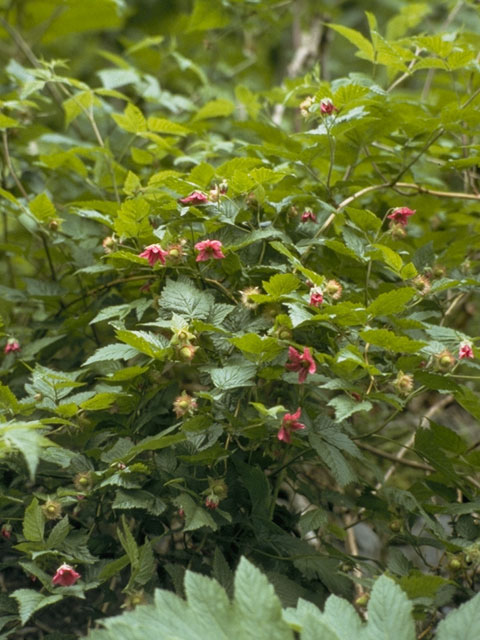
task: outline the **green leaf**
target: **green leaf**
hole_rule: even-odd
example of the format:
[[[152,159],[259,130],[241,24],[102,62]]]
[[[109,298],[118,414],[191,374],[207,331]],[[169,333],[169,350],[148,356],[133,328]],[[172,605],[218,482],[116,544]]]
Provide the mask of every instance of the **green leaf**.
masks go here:
[[[303,514],[302,515],[299,520],[298,525],[300,532],[303,538],[309,532],[318,530],[319,528],[323,528],[328,522],[328,518],[327,514],[324,509],[320,508],[315,508]]]
[[[56,218],[56,212],[55,208],[53,204],[49,198],[45,193],[41,193],[32,200],[29,205],[31,211],[35,217],[39,222],[47,222],[52,219]]]
[[[208,527],[214,531],[217,530],[217,525],[208,511],[199,505],[186,493],[183,493],[173,500],[178,507],[183,509],[185,514],[185,524],[183,530],[186,531],[193,531],[205,526]]]
[[[222,368],[209,369],[210,376],[215,387],[223,391],[240,387],[253,386],[254,384],[253,378],[256,372],[256,366],[245,363],[240,365],[228,365]]]
[[[398,288],[378,296],[367,308],[367,313],[374,317],[382,315],[389,315],[401,313],[405,309],[406,305],[411,299],[417,295],[416,289],[412,288]]]
[[[119,540],[129,559],[132,569],[137,567],[139,562],[139,550],[134,537],[131,532],[124,515],[122,515],[121,522],[122,527],[117,527],[117,535]]]
[[[359,335],[366,342],[393,352],[416,353],[427,344],[427,343],[411,339],[405,336],[399,336],[388,330],[384,329],[362,330]]]
[[[13,127],[17,127],[21,124],[18,121],[5,115],[0,113],[0,129],[5,129]]]
[[[267,282],[262,282],[263,288],[273,299],[277,299],[294,291],[298,288],[300,281],[297,277],[292,274],[276,274]]]
[[[193,119],[193,123],[202,120],[220,117],[225,117],[230,115],[233,113],[235,106],[231,101],[224,99],[216,99],[207,103],[197,111]]]
[[[147,125],[144,117],[140,109],[129,102],[123,114],[111,114],[116,123],[124,130],[130,133],[138,134],[147,131]]]
[[[380,228],[383,222],[377,216],[368,210],[364,209],[357,209],[347,206],[345,210],[352,221],[358,228],[364,231],[370,231],[377,232]]]
[[[372,44],[358,31],[342,25],[328,23],[328,27],[333,29],[344,37],[350,42],[356,46],[358,50],[357,55],[371,62],[374,60],[374,52]]]
[[[394,581],[386,576],[381,576],[374,584],[368,606],[368,640],[383,640],[390,638],[397,640],[416,640],[415,627],[412,616],[412,603],[408,601],[406,594]]]
[[[120,340],[136,350],[153,358],[161,359],[165,356],[168,346],[168,340],[163,336],[144,331],[131,331],[124,329],[116,330],[116,337]]]
[[[191,132],[187,127],[178,123],[168,120],[164,118],[154,117],[149,117],[147,122],[149,130],[160,133],[177,136],[184,136]]]
[[[466,603],[462,604],[458,609],[449,613],[447,617],[439,622],[436,636],[436,640],[465,640],[468,638],[472,638],[480,637],[480,594],[476,594],[473,598]]]
[[[41,542],[44,538],[45,519],[41,508],[36,497],[34,497],[26,509],[23,522],[23,534],[26,540],[33,542]]]
[[[47,549],[54,549],[59,547],[68,535],[71,528],[69,524],[69,519],[66,514],[53,528],[50,533],[47,539],[46,544]]]
[[[17,599],[21,624],[25,625],[35,612],[49,605],[57,602],[64,597],[61,595],[52,595],[48,596],[31,589],[16,589],[10,596]]]
[[[221,28],[228,24],[229,20],[229,15],[219,0],[195,0],[194,7],[187,28],[187,32],[202,31]]]
[[[196,318],[205,320],[209,315],[210,310],[214,305],[214,300],[211,294],[200,291],[188,280],[179,280],[175,281],[169,278],[166,283],[159,300],[159,305],[163,308],[173,310],[190,319]]]
[[[242,557],[235,574],[234,595],[234,602],[235,616],[240,625],[239,637],[275,640],[281,640],[294,637],[287,625],[282,619],[281,603],[276,595],[273,587],[265,576],[257,568]]]
[[[84,362],[82,366],[87,366],[94,363],[112,360],[128,360],[139,354],[138,350],[126,344],[114,343],[100,348]]]
[[[285,349],[275,338],[269,337],[265,337],[261,338],[258,334],[252,333],[248,333],[241,337],[235,338],[231,338],[229,341],[242,351],[256,356],[255,361],[260,363],[271,361]]]
[[[122,237],[140,239],[149,239],[151,235],[152,231],[148,218],[150,210],[150,206],[146,200],[142,198],[133,198],[125,201],[121,206],[114,223],[114,229],[117,234]]]

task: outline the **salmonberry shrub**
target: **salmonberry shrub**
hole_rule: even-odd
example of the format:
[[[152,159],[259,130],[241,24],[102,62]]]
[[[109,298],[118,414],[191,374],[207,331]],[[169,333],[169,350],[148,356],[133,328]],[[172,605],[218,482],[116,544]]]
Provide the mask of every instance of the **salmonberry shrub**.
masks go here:
[[[80,637],[109,617],[147,603],[169,637],[216,637],[207,615],[201,627],[201,601],[233,616],[230,637],[253,637],[263,615],[286,639],[301,631],[303,637],[369,637],[395,633],[375,617],[394,620],[399,638],[452,638],[451,629],[469,628],[469,637],[480,636],[473,616],[480,552],[478,341],[479,231],[480,18],[476,2],[374,3],[365,15],[353,3],[214,0],[158,4],[147,0],[50,3],[27,0],[0,8],[1,70],[1,318],[0,455],[1,637]],[[112,638],[118,624],[140,629],[141,616],[134,612],[115,618],[91,637]],[[178,610],[177,622],[161,618],[170,605]]]

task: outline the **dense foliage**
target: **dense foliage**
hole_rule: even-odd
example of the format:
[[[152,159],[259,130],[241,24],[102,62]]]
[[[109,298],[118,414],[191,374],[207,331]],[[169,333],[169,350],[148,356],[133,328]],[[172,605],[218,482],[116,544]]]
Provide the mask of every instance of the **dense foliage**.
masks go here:
[[[1,276],[3,352],[0,393],[0,545],[1,551],[0,638],[82,638],[102,620],[156,599],[157,605],[117,617],[90,637],[109,638],[151,616],[150,625],[170,606],[193,621],[217,599],[218,614],[257,619],[266,608],[281,638],[344,638],[346,631],[328,625],[343,612],[359,639],[392,632],[371,620],[392,618],[406,638],[445,638],[454,631],[480,637],[477,607],[480,519],[478,360],[479,194],[480,17],[477,2],[373,2],[366,15],[355,3],[307,0],[82,1],[0,2],[2,171],[1,180]],[[216,580],[231,597],[236,566],[246,594],[230,604]],[[363,624],[346,599],[364,616],[370,590],[373,597]],[[250,633],[246,619],[231,634]],[[165,617],[167,633],[182,632]]]

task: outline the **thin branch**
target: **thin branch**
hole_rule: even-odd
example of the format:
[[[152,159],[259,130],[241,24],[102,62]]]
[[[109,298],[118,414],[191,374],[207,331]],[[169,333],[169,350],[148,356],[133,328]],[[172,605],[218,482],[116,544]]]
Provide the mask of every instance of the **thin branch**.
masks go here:
[[[16,185],[18,189],[24,198],[28,201],[28,195],[17,175],[14,169],[12,164],[8,146],[7,130],[2,131],[3,153],[5,162]]]
[[[427,464],[414,461],[402,458],[398,458],[397,455],[387,452],[383,451],[365,443],[357,441],[357,446],[375,455],[415,469],[433,472],[434,468]]]

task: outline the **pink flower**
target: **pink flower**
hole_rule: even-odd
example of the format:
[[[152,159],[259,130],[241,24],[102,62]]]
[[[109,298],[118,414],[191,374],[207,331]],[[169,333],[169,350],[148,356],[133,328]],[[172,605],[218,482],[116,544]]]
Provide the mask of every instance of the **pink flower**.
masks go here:
[[[158,260],[165,266],[165,258],[168,254],[168,252],[163,250],[159,244],[153,244],[146,247],[143,252],[139,254],[139,257],[146,258],[151,266],[153,267]]]
[[[337,107],[335,107],[331,99],[329,98],[325,98],[320,101],[320,107],[321,113],[325,114],[326,115],[331,115],[334,111],[338,111]]]
[[[66,586],[70,586],[74,585],[77,580],[82,576],[74,570],[70,565],[63,563],[57,570],[55,574],[52,579],[54,585]]]
[[[7,354],[11,352],[16,352],[20,351],[20,345],[18,341],[14,339],[9,339],[7,343],[4,348],[4,353]]]
[[[12,532],[12,527],[9,523],[5,524],[1,527],[0,534],[3,538],[7,540],[11,538]]]
[[[207,239],[207,240],[202,241],[195,244],[195,248],[199,253],[196,258],[197,262],[203,261],[207,261],[211,259],[219,259],[226,258],[222,251],[222,243],[217,240],[211,240]]]
[[[309,304],[312,306],[316,307],[320,306],[323,302],[324,298],[321,290],[317,288],[311,289]]]
[[[306,222],[309,220],[313,221],[311,222],[316,222],[317,220],[316,214],[314,214],[311,210],[307,210],[302,214],[301,219],[302,222]]]
[[[220,501],[219,497],[214,494],[210,494],[205,500],[205,505],[208,509],[213,510],[217,509]]]
[[[386,217],[392,220],[397,223],[403,226],[407,226],[408,218],[416,213],[416,210],[412,210],[407,207],[397,207]]]
[[[308,347],[304,347],[304,353],[300,354],[296,349],[290,346],[289,349],[289,361],[286,365],[286,368],[291,371],[299,372],[299,376],[298,380],[300,384],[304,383],[309,372],[311,374],[316,373],[316,365]]]
[[[282,424],[277,436],[278,439],[287,443],[291,443],[291,432],[294,431],[300,430],[305,428],[305,425],[297,421],[300,417],[301,413],[301,409],[299,407],[294,414],[286,414],[283,418]]]
[[[460,344],[458,357],[459,359],[470,358],[474,358],[474,355],[472,347],[469,343],[465,342],[464,342]]]
[[[208,196],[204,193],[200,191],[193,191],[191,194],[179,200],[181,204],[194,206],[208,202]]]

